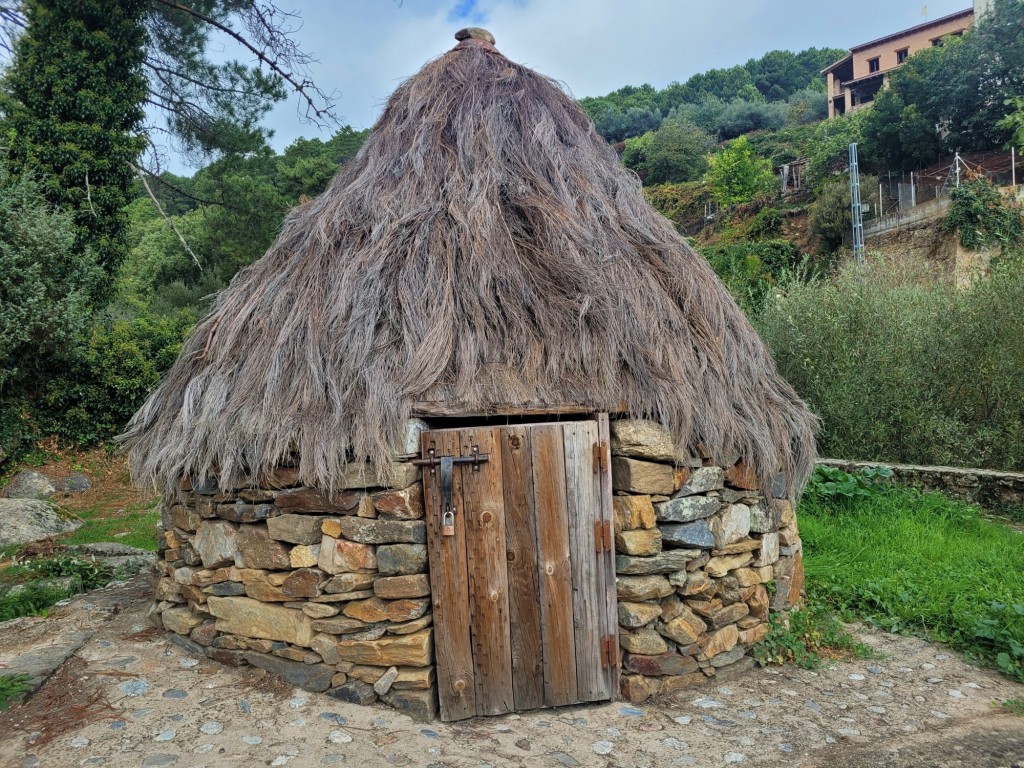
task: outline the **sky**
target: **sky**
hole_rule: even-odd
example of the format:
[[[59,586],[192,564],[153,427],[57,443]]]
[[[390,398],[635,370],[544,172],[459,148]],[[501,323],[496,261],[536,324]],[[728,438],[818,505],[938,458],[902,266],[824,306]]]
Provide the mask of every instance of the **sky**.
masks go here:
[[[312,66],[312,75],[322,90],[337,93],[336,113],[342,122],[358,128],[371,127],[391,91],[426,62],[455,46],[454,33],[464,26],[483,26],[492,32],[503,55],[559,80],[574,97],[603,95],[622,86],[649,83],[659,88],[709,69],[737,65],[777,48],[796,52],[811,47],[847,48],[971,6],[966,0],[860,0],[855,4],[824,0],[711,0],[705,3],[686,0],[384,0],[276,0],[282,9],[298,11],[303,21],[294,37],[320,61]],[[295,97],[274,109],[266,121],[275,130],[274,147],[280,150],[299,136],[328,138],[331,132],[300,121]],[[228,49],[222,55],[245,57]]]

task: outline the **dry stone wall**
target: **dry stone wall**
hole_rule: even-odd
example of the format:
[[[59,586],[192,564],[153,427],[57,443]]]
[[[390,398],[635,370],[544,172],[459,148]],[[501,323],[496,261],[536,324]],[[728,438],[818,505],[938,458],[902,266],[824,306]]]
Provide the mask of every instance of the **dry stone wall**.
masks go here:
[[[224,664],[259,666],[302,688],[327,693],[344,701],[365,704],[381,700],[424,722],[436,715],[435,673],[424,514],[418,467],[399,462],[382,482],[366,467],[352,466],[340,490],[331,495],[299,485],[295,469],[281,468],[266,488],[223,491],[212,486],[184,484],[180,496],[165,503],[162,514],[163,530],[156,574],[154,615],[179,644]]]
[[[260,488],[219,489],[215,485],[187,482],[164,503],[152,618],[179,644],[224,664],[259,666],[295,685],[362,705],[382,700],[422,722],[435,718],[437,710],[430,586],[420,470],[409,462],[397,462],[380,478],[367,466],[352,465],[333,494],[300,485],[295,468],[282,467]],[[799,600],[803,583],[800,542],[792,504],[787,499],[762,496],[755,478],[742,462],[678,456],[667,434],[650,421],[620,420],[611,422],[613,502],[622,696],[631,701],[731,677],[753,666],[750,648],[767,636],[769,612],[788,609]]]
[[[652,422],[625,420],[611,423],[619,637],[621,650],[621,693],[628,700],[637,704],[655,695],[732,677],[754,666],[751,648],[767,636],[769,612],[789,609],[799,601],[803,585],[801,546],[792,501],[761,495],[755,475],[739,460],[716,463],[711,459],[677,455],[670,437]]]

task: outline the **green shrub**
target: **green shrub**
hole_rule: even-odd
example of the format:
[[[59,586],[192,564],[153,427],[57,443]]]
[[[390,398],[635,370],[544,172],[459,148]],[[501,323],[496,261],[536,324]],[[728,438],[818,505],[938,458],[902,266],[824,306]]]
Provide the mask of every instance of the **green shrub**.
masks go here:
[[[806,492],[818,498],[829,499],[837,503],[851,502],[857,499],[883,495],[889,491],[888,481],[894,476],[890,467],[866,467],[855,473],[849,473],[839,468],[819,465],[815,469],[806,487]]]
[[[774,190],[775,180],[770,161],[758,156],[745,136],[741,136],[709,158],[710,169],[705,177],[710,185],[714,199],[723,207],[747,202]]]
[[[142,316],[132,319],[104,319],[95,323],[84,347],[66,371],[49,382],[44,396],[36,405],[40,424],[47,434],[53,434],[73,444],[86,445],[109,439],[120,432],[177,357],[185,337],[194,324],[195,316],[191,311],[183,310],[172,316]]]
[[[849,264],[828,281],[790,282],[769,301],[756,321],[783,375],[821,418],[820,453],[844,459],[967,466],[1023,470],[1024,462],[1024,327],[1019,318],[1024,291],[1024,274],[1010,263],[995,269],[993,275],[961,291],[946,282],[922,283],[918,275],[900,273],[899,268],[869,262],[862,267]]]
[[[783,240],[769,240],[760,242],[737,242],[700,248],[701,252],[748,316],[756,315],[761,311],[770,289],[786,276],[798,270],[801,264],[801,254],[793,244]]]
[[[978,250],[995,244],[1009,250],[1024,242],[1024,211],[1019,204],[1003,196],[995,186],[985,179],[975,179],[953,189],[950,194],[951,203],[950,210],[942,225],[945,231],[958,233],[961,245],[967,249]]]

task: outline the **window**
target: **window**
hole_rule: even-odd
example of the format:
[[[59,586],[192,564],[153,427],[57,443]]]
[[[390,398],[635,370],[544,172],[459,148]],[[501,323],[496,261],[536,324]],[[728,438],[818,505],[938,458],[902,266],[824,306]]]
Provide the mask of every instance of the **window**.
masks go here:
[[[940,47],[942,44],[942,39],[940,38],[936,38],[931,40],[931,45],[934,47]]]
[[[904,63],[909,55],[909,48],[905,48],[897,51],[897,64],[901,64]]]
[[[872,73],[880,71],[880,59],[877,57],[868,60],[869,70]]]

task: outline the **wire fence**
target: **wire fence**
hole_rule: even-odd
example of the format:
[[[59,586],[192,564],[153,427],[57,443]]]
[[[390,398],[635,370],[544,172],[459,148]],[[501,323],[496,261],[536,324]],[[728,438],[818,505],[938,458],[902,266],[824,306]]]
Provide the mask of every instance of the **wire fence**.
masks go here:
[[[961,154],[917,171],[887,172],[879,175],[879,214],[884,215],[900,212],[947,196],[951,190],[964,181],[976,178],[985,178],[998,186],[1008,186],[1021,180],[1022,170],[1019,166],[1020,158],[1010,151]]]

